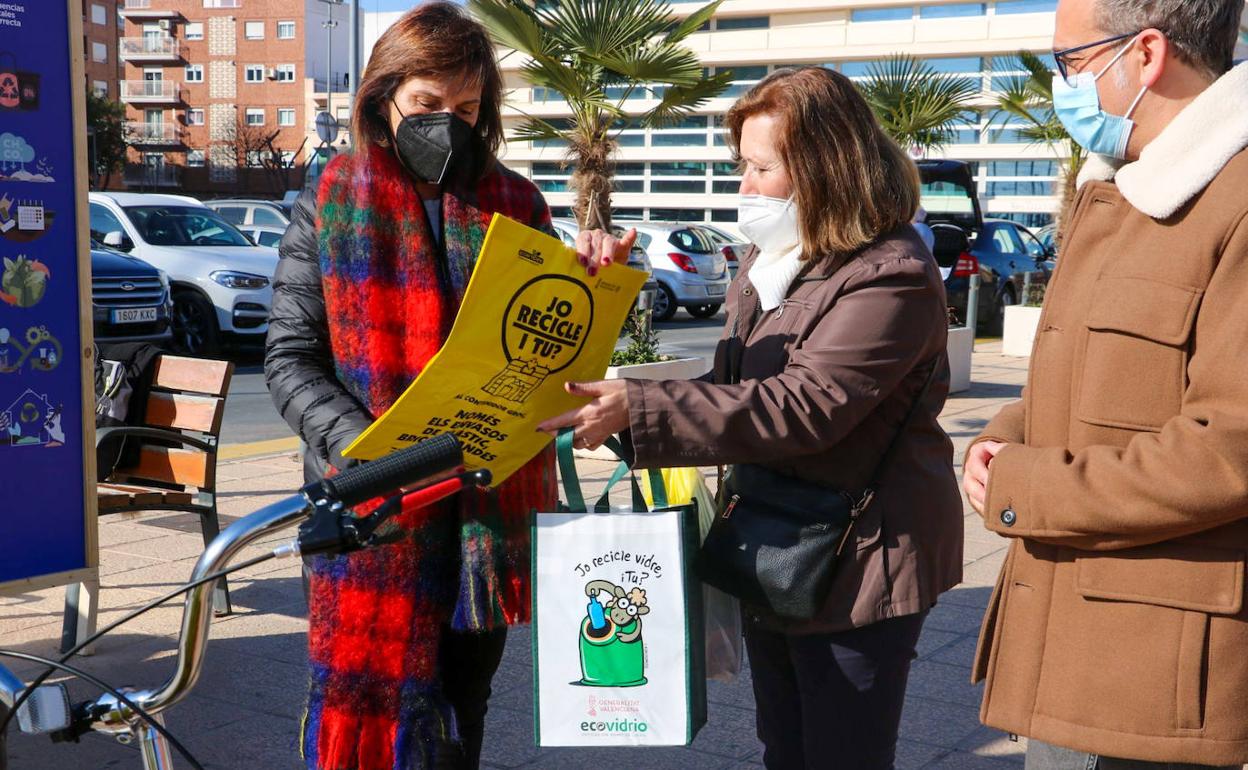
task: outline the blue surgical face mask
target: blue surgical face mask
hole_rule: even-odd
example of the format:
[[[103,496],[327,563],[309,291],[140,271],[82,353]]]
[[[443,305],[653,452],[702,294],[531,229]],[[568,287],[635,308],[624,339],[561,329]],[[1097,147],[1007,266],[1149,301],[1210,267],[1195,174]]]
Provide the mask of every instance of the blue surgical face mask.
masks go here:
[[[1062,77],[1053,78],[1053,103],[1055,113],[1073,139],[1090,152],[1122,160],[1126,159],[1127,146],[1135,124],[1130,118],[1149,87],[1142,88],[1125,116],[1112,115],[1102,110],[1096,82],[1119,61],[1137,40],[1138,36],[1123,46],[1108,64],[1098,73],[1084,72],[1076,76],[1074,85],[1068,85]]]

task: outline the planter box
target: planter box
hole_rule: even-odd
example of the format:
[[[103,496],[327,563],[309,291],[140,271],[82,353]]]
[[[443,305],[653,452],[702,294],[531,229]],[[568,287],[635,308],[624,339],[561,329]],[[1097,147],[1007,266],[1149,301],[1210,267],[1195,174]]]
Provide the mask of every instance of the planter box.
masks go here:
[[[956,393],[969,390],[971,382],[971,375],[972,355],[975,338],[974,330],[967,327],[952,327],[948,329],[947,352],[950,369],[950,393]]]
[[[1040,318],[1042,308],[1038,307],[1012,306],[1007,306],[1004,313],[1003,330],[1003,343],[1002,350],[1004,356],[1029,357],[1031,353]]]
[[[706,373],[708,366],[704,358],[684,358],[655,363],[612,367],[608,367],[604,379],[681,380],[694,379]],[[612,452],[604,447],[593,450],[575,449],[574,456],[578,458],[612,461],[617,459]]]
[[[639,379],[648,380],[693,379],[706,373],[708,368],[704,358],[683,358],[655,363],[608,367],[604,379]]]

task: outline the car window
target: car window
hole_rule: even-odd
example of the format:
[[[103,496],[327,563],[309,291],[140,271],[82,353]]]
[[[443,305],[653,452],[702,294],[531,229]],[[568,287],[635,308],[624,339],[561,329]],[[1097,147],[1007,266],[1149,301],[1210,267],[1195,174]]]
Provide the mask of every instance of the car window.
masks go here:
[[[280,215],[272,210],[265,207],[257,207],[253,209],[253,224],[283,227],[287,224]]]
[[[700,229],[684,228],[672,232],[668,239],[670,244],[683,251],[698,254],[709,254],[716,250],[713,242],[705,232]]]
[[[726,232],[717,228],[706,225],[702,225],[700,229],[706,232],[716,246],[733,245],[741,242],[740,238],[735,238]]]
[[[90,237],[101,242],[106,234],[116,231],[125,234],[125,229],[116,215],[103,205],[98,203],[90,203]]]
[[[973,212],[973,193],[965,187],[949,181],[931,181],[922,184],[920,189],[921,205],[929,214],[938,213],[969,214]]]
[[[215,209],[221,217],[231,224],[240,225],[245,222],[247,208],[243,207],[231,206],[223,206]]]
[[[555,225],[554,228],[559,237],[564,244],[569,247],[575,248],[575,236],[565,228],[559,225]]]
[[[1014,228],[1008,225],[999,225],[992,231],[992,237],[995,249],[998,253],[1010,255],[1020,254],[1024,254],[1024,249],[1015,232]]]
[[[1041,259],[1047,256],[1045,248],[1037,238],[1033,234],[1026,230],[1020,228],[1016,231],[1023,243],[1025,249],[1029,255],[1037,259]]]
[[[260,231],[256,239],[261,246],[272,247],[277,247],[281,240],[283,234],[270,231]]]
[[[637,238],[634,244],[634,249],[639,248],[644,251],[648,250],[652,241],[652,237],[638,229]],[[632,226],[626,227],[614,224],[611,228],[612,233],[617,237],[623,237]]]
[[[145,241],[154,245],[171,246],[249,246],[253,245],[245,236],[211,209],[187,206],[135,206],[124,209]]]

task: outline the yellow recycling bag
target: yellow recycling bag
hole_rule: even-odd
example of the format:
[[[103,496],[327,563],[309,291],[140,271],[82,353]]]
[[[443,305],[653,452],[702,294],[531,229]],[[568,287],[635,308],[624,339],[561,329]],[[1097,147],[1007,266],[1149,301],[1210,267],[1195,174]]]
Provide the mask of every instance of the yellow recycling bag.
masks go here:
[[[495,213],[447,342],[396,402],[342,453],[362,461],[375,459],[429,437],[451,431],[461,439],[468,469],[489,468],[497,486],[533,457],[552,439],[535,428],[540,422],[585,402],[564,392],[565,381],[602,378],[623,322],[646,277],[642,272],[617,264],[601,269],[592,279],[578,262],[574,251],[557,239]]]

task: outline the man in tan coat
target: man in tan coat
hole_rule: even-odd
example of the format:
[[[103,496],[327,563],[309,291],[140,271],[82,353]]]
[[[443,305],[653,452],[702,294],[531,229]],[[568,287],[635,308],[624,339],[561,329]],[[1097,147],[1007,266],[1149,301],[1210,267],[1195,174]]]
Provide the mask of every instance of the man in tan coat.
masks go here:
[[[1244,601],[1248,526],[1248,104],[1248,65],[1231,68],[1243,0],[1060,0],[1054,45],[1061,75],[1055,78],[1055,108],[1073,136],[1095,152],[1082,172],[1040,324],[1023,400],[1002,410],[967,453],[964,489],[988,528],[1013,541],[985,618],[973,678],[986,681],[981,717],[987,725],[1029,737],[1028,769],[1239,767],[1248,760],[1248,609]]]

